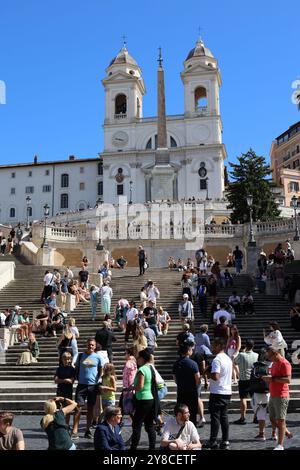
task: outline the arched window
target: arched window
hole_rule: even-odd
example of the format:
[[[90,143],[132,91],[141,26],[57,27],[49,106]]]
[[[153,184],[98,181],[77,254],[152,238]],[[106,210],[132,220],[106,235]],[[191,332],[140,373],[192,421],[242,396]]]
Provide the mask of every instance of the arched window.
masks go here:
[[[177,144],[174,138],[171,136],[170,139],[170,146],[174,148],[177,147]]]
[[[101,160],[98,164],[98,175],[101,176],[103,175],[103,161]]]
[[[158,138],[156,133],[153,140],[153,136],[148,140],[146,145],[146,149],[153,149],[153,142],[154,140],[154,147],[156,150],[157,146],[157,142]],[[177,147],[177,143],[175,139],[171,136],[169,138],[169,147],[173,148]]]
[[[195,102],[195,111],[206,112],[207,112],[207,92],[205,88],[203,87],[197,87],[195,90],[194,94]]]
[[[115,115],[123,115],[127,113],[127,100],[126,95],[122,94],[120,94],[116,96],[115,101]]]
[[[84,203],[80,203],[79,206],[79,211],[81,211],[85,210],[85,204]]]
[[[67,174],[62,174],[61,177],[61,187],[64,188],[69,187],[69,175]]]
[[[16,212],[15,208],[10,208],[10,218],[15,218],[16,216]]]
[[[65,194],[61,194],[61,209],[68,209],[68,194],[67,194],[63,193]]]

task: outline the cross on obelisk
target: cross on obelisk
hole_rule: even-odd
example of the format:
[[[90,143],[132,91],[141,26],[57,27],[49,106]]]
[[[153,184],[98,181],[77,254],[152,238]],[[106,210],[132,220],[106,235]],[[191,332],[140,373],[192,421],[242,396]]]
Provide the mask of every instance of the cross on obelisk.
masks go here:
[[[123,48],[126,48],[127,43],[126,38],[127,37],[123,34],[122,38],[123,42]]]

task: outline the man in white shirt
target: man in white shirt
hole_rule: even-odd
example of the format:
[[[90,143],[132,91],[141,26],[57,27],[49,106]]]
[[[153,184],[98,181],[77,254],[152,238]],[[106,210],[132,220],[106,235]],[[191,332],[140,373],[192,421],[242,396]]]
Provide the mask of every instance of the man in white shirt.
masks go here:
[[[161,443],[161,448],[172,450],[190,450],[201,449],[202,446],[199,437],[196,427],[189,419],[190,415],[188,407],[184,404],[176,404],[174,411],[175,417],[169,418],[164,427]]]
[[[138,317],[138,311],[135,307],[135,304],[133,300],[129,302],[129,309],[126,313],[126,325],[125,338],[125,342],[126,344],[129,340],[130,332],[134,337],[136,326],[136,320]]]
[[[218,310],[214,313],[213,318],[214,323],[218,325],[219,323],[220,325],[220,319],[221,317],[225,317],[226,319],[226,324],[231,323],[231,314],[226,310],[225,309],[225,305],[226,304],[222,303],[220,305],[220,310]]]
[[[5,313],[1,312],[0,313],[0,324],[1,326],[5,326],[5,323],[6,317]]]
[[[208,375],[210,378],[210,387],[209,408],[211,420],[210,439],[205,445],[205,448],[214,449],[220,448],[225,450],[229,448],[229,433],[228,410],[228,406],[230,402],[232,391],[231,385],[232,379],[232,362],[228,355],[225,353],[226,341],[222,338],[215,338],[213,345],[213,352],[216,356],[213,361],[211,367],[211,371],[208,370]],[[221,423],[222,440],[219,446],[217,440],[220,425]]]

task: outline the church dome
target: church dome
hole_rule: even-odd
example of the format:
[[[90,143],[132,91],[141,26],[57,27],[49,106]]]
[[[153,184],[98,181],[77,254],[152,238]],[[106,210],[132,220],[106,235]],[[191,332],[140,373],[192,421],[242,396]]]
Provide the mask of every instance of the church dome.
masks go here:
[[[190,51],[186,59],[187,60],[192,59],[190,58],[202,57],[204,56],[213,58],[214,57],[212,53],[209,49],[205,47],[203,40],[200,37],[197,42],[195,47]]]
[[[137,63],[129,53],[126,47],[123,47],[114,59],[110,62],[109,66],[116,64],[125,64],[138,65]]]

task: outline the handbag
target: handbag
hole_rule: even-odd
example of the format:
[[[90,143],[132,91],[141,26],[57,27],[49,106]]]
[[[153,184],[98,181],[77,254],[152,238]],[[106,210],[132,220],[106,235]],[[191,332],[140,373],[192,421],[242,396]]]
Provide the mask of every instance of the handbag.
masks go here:
[[[122,393],[122,409],[124,414],[127,415],[133,415],[135,410],[135,395],[133,391],[127,390],[129,391],[125,390]]]
[[[144,269],[147,269],[148,268],[148,264],[145,260],[144,265]]]

